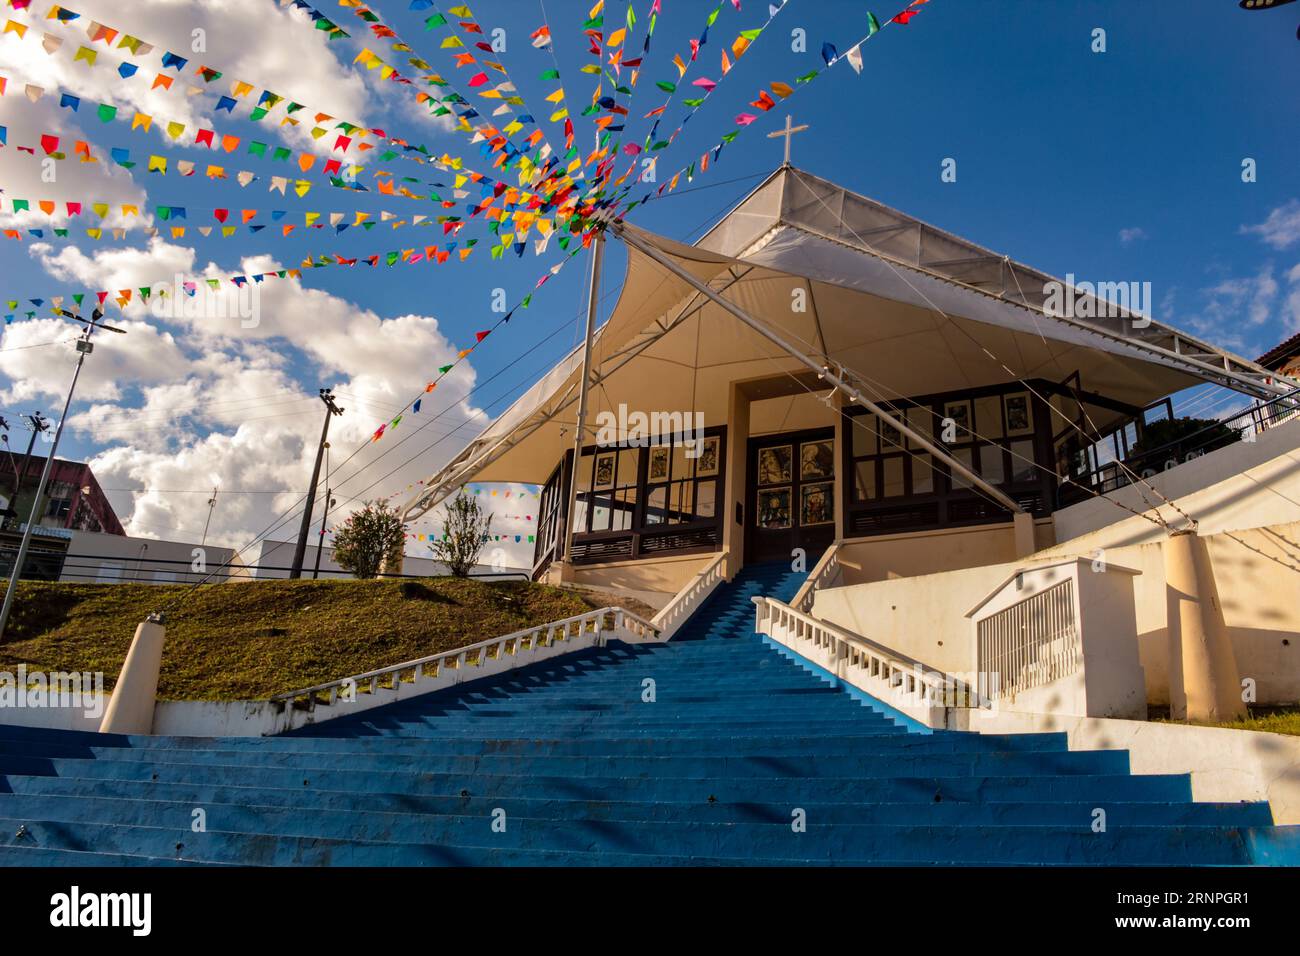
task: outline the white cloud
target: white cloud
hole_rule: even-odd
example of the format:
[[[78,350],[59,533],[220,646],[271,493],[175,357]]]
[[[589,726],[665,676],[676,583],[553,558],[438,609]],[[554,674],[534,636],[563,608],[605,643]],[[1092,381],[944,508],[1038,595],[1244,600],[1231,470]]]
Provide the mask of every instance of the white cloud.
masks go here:
[[[46,90],[38,104],[40,123],[76,115],[99,135],[110,130],[124,144],[177,149],[187,142],[195,157],[209,153],[204,147],[194,147],[193,132],[200,126],[229,130],[230,113],[214,114],[218,95],[230,94],[233,81],[243,80],[256,88],[243,102],[253,104],[264,89],[305,105],[297,127],[270,123],[266,131],[300,147],[328,154],[333,146],[333,137],[312,138],[310,131],[317,111],[365,126],[371,103],[366,82],[359,73],[340,62],[323,32],[312,30],[304,14],[260,0],[141,0],[126,6],[118,0],[79,0],[76,8],[83,18],[65,27],[29,11],[25,21],[34,24],[24,39],[12,32],[0,38],[0,67],[9,79],[10,95],[0,101],[0,123],[12,124],[29,104],[21,89],[28,83]],[[113,44],[92,43],[86,32],[92,22],[103,23],[154,44],[154,51],[139,57]],[[137,110],[154,118],[153,134],[127,133],[130,115]],[[99,102],[119,107],[119,118],[105,127],[91,112]],[[85,101],[77,115],[58,108],[60,90],[79,96]],[[161,54],[168,50],[189,60],[182,73],[161,67]],[[163,129],[169,120],[184,123],[188,131],[178,142],[166,137]],[[208,85],[194,71],[202,64],[222,72],[222,77]],[[80,45],[97,51],[96,65],[72,60]],[[117,65],[123,60],[136,64],[140,71],[127,80],[118,76]],[[42,44],[43,33],[64,41],[51,55]],[[171,88],[153,87],[153,77],[162,72],[174,80]],[[39,131],[30,143],[13,134],[10,143],[35,146]],[[246,118],[248,110],[241,105],[236,115]]]
[[[1204,337],[1213,343],[1242,354],[1255,355],[1270,347],[1280,338],[1300,328],[1300,264],[1284,271],[1279,279],[1275,265],[1270,262],[1262,265],[1253,276],[1227,278],[1202,290],[1199,308],[1173,322]],[[1284,294],[1283,282],[1289,285]]]
[[[207,517],[207,495],[197,493],[218,484],[225,490],[213,515],[209,542],[241,545],[268,526],[305,491],[324,413],[316,387],[332,386],[346,414],[331,421],[331,462],[339,521],[363,500],[392,495],[399,504],[415,492],[406,491],[461,449],[488,418],[467,399],[476,375],[465,362],[431,394],[420,390],[459,350],[445,337],[435,316],[383,316],[289,278],[260,285],[260,321],[255,328],[183,315],[158,318],[136,300],[122,312],[127,336],[98,335],[78,389],[79,403],[68,424],[73,433],[103,448],[91,461],[103,487],[116,489],[109,494],[129,534],[188,539]],[[279,265],[271,257],[254,257],[226,268],[199,264],[194,250],[155,239],[142,248],[84,252],[76,247],[32,246],[33,258],[56,277],[92,288],[136,288],[167,272],[220,276],[249,271],[270,271]],[[6,401],[63,394],[71,369],[71,347],[65,345],[0,352],[0,370],[10,381]],[[41,319],[9,326],[2,348],[75,336],[71,322]],[[389,421],[418,393],[422,398],[421,414],[406,413],[401,425],[375,444],[368,441],[377,424]],[[527,521],[510,521],[498,533],[520,534],[521,543],[509,542],[512,566],[528,562]],[[291,520],[272,537],[292,537],[298,525]]]
[[[1264,222],[1254,225],[1241,227],[1241,231],[1246,234],[1254,234],[1260,236],[1263,242],[1275,249],[1285,249],[1300,241],[1300,200],[1292,199],[1285,204],[1272,210]]]
[[[1140,227],[1134,227],[1121,229],[1118,234],[1121,244],[1128,245],[1136,241],[1148,238],[1147,233]]]

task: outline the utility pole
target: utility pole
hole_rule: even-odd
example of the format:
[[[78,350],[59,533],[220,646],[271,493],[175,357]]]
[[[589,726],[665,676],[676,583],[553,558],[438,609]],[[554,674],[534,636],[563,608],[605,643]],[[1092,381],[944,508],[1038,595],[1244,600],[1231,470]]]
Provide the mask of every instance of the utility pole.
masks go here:
[[[297,579],[301,578],[306,546],[315,499],[316,489],[319,479],[322,461],[327,442],[330,421],[332,416],[342,414],[344,410],[336,405],[331,389],[322,388],[318,391],[326,409],[326,414],[307,496],[293,561],[289,575],[290,579]]]
[[[0,438],[4,442],[6,451],[8,454],[16,483],[19,475],[19,468],[11,447],[8,434],[10,426],[6,418],[0,415],[0,429],[3,433]],[[16,484],[14,496],[8,502],[4,513],[0,515],[0,526],[3,526],[4,519],[11,513],[16,514],[15,506],[18,488]]]
[[[336,503],[332,496],[332,490],[329,486],[329,450],[330,446],[327,441],[325,445],[326,455],[326,492],[320,531],[319,534],[313,575],[313,579],[318,579],[322,551],[329,510]]]
[[[4,514],[4,518],[17,517],[17,505],[33,454],[34,446],[38,435],[47,431],[50,427],[49,422],[39,411],[25,416],[31,435],[21,470],[15,465],[15,485],[13,497]]]
[[[201,541],[201,548],[206,544],[206,536],[208,532],[213,511],[217,498],[219,486],[214,486],[212,496],[207,502],[209,509]]]
[[[54,439],[40,478],[16,559],[9,577],[3,604],[0,608],[0,642],[2,642],[16,592],[16,587],[28,552],[42,497],[57,454],[58,447],[73,399],[77,382],[86,358],[93,351],[92,334],[97,328],[125,335],[125,330],[99,324],[104,314],[98,307],[89,321],[78,315],[61,309],[55,310],[64,316],[85,324],[85,329],[76,342],[78,358],[63,410],[56,429]],[[39,431],[49,428],[47,423]],[[41,416],[29,416],[33,420]]]

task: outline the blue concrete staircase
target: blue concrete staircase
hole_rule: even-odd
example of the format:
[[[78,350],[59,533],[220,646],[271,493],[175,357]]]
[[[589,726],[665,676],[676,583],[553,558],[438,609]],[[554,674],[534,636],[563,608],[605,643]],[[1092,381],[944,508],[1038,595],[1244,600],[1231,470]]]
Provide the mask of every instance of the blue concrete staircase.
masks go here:
[[[1067,752],[1064,734],[1001,736],[917,731],[869,700],[856,699],[753,634],[752,594],[790,600],[800,580],[782,566],[757,566],[721,589],[667,645],[610,645],[277,737],[215,739],[115,736],[0,727],[0,865],[267,864],[271,865],[600,864],[1255,864],[1300,862],[1300,828],[1273,828],[1267,804],[1193,804],[1187,776],[1131,776],[1125,751]],[[1105,833],[1092,830],[1098,809],[1105,811]],[[197,809],[207,830],[193,832]]]

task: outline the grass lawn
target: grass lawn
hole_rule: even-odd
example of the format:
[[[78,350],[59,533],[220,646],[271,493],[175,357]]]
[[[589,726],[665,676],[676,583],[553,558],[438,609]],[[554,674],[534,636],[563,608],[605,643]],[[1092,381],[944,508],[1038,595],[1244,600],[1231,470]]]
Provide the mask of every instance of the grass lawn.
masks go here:
[[[1300,736],[1300,707],[1284,707],[1251,708],[1251,716],[1245,720],[1220,724],[1219,726]]]
[[[618,602],[638,614],[645,610],[611,597],[522,582],[487,582],[449,578],[396,581],[314,580],[227,583],[205,586],[21,582],[4,643],[0,645],[0,671],[14,672],[20,663],[32,671],[103,671],[106,689],[114,684],[138,623],[154,610],[166,610],[167,634],[159,684],[159,698],[179,700],[256,699],[437,653]]]
[[[1300,704],[1287,706],[1249,707],[1249,717],[1243,720],[1200,725],[1276,733],[1300,736]],[[1167,722],[1174,722],[1169,719],[1167,709],[1163,708],[1157,713],[1153,707],[1151,714],[1151,719]]]

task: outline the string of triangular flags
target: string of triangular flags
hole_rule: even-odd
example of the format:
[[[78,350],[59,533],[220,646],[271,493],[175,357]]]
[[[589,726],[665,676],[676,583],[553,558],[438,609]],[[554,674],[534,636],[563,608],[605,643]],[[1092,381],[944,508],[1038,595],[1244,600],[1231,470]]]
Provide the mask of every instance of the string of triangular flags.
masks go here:
[[[863,67],[862,46],[890,24],[907,25],[929,0],[913,0],[904,9],[883,24],[869,12],[867,32],[841,55],[834,43],[824,41],[821,52],[825,68],[814,69],[794,78],[792,84],[775,81],[769,84],[771,96],[764,89],[750,105],[762,112],[769,112],[778,101],[787,99],[813,82],[840,62],[847,61],[858,74]],[[623,208],[623,215],[648,200],[650,196],[673,192],[684,177],[687,182],[692,182],[697,172],[707,172],[711,165],[717,162],[724,148],[734,142],[743,130],[758,120],[758,115],[742,112],[734,118],[735,127],[724,134],[715,146],[701,154],[698,159],[683,167],[664,180],[653,194],[649,193]],[[614,200],[616,204],[632,190],[634,183],[628,185],[620,196]]]
[[[440,28],[446,34],[439,47],[453,57],[457,71],[467,67],[474,72],[466,84],[479,98],[494,101],[493,117],[509,117],[500,132],[508,139],[533,129],[521,138],[526,145],[523,154],[537,149],[537,157],[528,156],[520,171],[521,177],[528,177],[530,168],[548,159],[551,148],[504,63],[496,56],[497,52],[467,3],[451,6],[444,15],[431,0],[413,0],[409,8],[413,12],[434,11],[423,21],[426,33]],[[354,14],[364,19],[375,18],[370,27],[377,36],[387,41],[397,53],[411,48],[392,28],[382,25],[371,11],[355,0],[340,0],[341,5],[358,7]],[[456,85],[439,75],[421,77],[427,83],[442,81],[446,88],[456,89]],[[416,56],[407,61],[417,69],[429,70],[428,64]],[[493,83],[488,71],[498,74],[499,82]]]
[[[181,287],[192,297],[205,287],[216,291],[226,280],[237,287],[278,278],[300,278],[303,270],[338,266],[353,267],[359,265],[374,267],[418,264],[422,262],[441,264],[447,262],[454,253],[462,262],[473,252],[475,240],[470,240],[460,247],[455,241],[442,246],[426,246],[348,257],[337,254],[309,256],[303,260],[299,268],[259,274],[184,280]],[[568,235],[560,237],[558,244],[567,254],[539,278],[531,291],[515,308],[527,308],[531,303],[532,294],[561,271],[564,264],[582,249],[590,245],[594,232],[590,231],[580,237]],[[5,323],[10,324],[17,319],[22,302],[28,302],[36,308],[23,313],[27,319],[35,318],[48,302],[52,310],[57,310],[70,298],[79,309],[87,293],[70,296],[45,296],[0,299],[7,303],[10,313],[4,316]],[[99,290],[91,295],[102,306],[110,297],[123,309],[138,296],[145,301],[160,287],[164,289],[173,284],[174,280],[161,280],[137,289]],[[495,258],[502,257],[505,246],[493,246],[490,254]],[[512,308],[501,321],[507,321],[516,309]]]
[[[120,240],[137,230],[149,238],[168,234],[175,239],[184,238],[190,229],[204,237],[234,238],[243,230],[253,236],[271,227],[270,236],[287,237],[299,229],[331,229],[338,235],[354,228],[369,232],[380,225],[395,229],[406,227],[442,227],[444,235],[452,231],[446,224],[426,214],[417,214],[406,220],[386,210],[377,214],[363,212],[271,210],[224,208],[199,211],[187,206],[156,204],[152,206],[95,201],[13,199],[8,201],[13,213],[42,213],[52,220],[62,215],[72,219],[92,214],[103,220],[116,213],[122,222],[142,218],[142,214],[152,214],[157,220],[173,223],[166,231],[155,226],[108,227],[102,224],[84,229],[85,236],[99,241],[107,236]],[[74,238],[71,229],[51,225],[47,227],[6,228],[0,231],[6,239],[21,241],[25,239]],[[179,221],[190,222],[191,214],[199,218],[211,217],[218,225],[174,225]],[[542,233],[544,239],[535,243],[535,254],[541,255],[553,230],[548,222]],[[465,240],[464,246],[471,248],[480,241],[476,238]],[[270,222],[258,222],[259,217],[269,217]],[[0,212],[7,202],[0,197]],[[449,251],[455,251],[456,243],[451,243]]]
[[[213,112],[225,112],[233,117],[237,108],[248,107],[248,121],[262,122],[282,103],[286,114],[280,119],[279,126],[300,126],[299,116],[315,118],[309,134],[320,142],[333,132],[334,140],[329,152],[369,151],[387,144],[402,146],[401,151],[389,150],[367,157],[371,164],[389,163],[398,158],[424,164],[435,161],[443,168],[472,171],[462,158],[444,155],[437,160],[427,146],[411,146],[406,140],[388,136],[383,129],[370,129],[341,119],[331,129],[324,126],[337,118],[265,89],[254,99],[250,94],[258,87],[244,80],[231,80],[228,86],[229,94],[220,94]],[[121,34],[118,49],[125,48],[142,54],[159,49],[164,73],[144,74],[135,63],[117,58],[105,57],[91,47],[80,47],[73,62],[85,62],[89,68],[115,65],[120,80],[154,78],[150,89],[184,93],[188,97],[210,94],[210,89],[190,84],[178,86],[176,82],[189,61],[108,26],[92,21],[85,30],[93,43],[103,40],[106,46]],[[10,20],[3,32],[37,40],[38,32],[20,21]],[[194,74],[210,85],[227,73],[202,64],[194,68]],[[63,45],[62,39],[52,34],[39,34],[46,52],[53,56]],[[106,123],[117,109],[108,104],[98,104],[99,117]],[[61,103],[78,104],[81,98],[60,90]],[[239,137],[222,137],[221,141],[231,152],[237,146]],[[360,176],[362,168],[354,162],[346,170],[355,178]],[[155,126],[152,115],[141,119],[137,113],[132,121]],[[42,88],[28,85],[29,96]],[[495,183],[494,178],[478,173],[479,178]],[[378,137],[379,143],[367,142],[369,136]],[[166,73],[167,68],[176,70],[176,77]],[[166,128],[171,129],[182,124],[166,123]]]
[[[355,15],[367,22],[376,37],[386,42],[397,53],[408,54],[407,63],[423,74],[417,78],[424,84],[439,90],[437,95],[421,91],[414,94],[416,99],[426,105],[433,116],[454,116],[457,127],[463,132],[476,134],[473,142],[479,144],[485,158],[497,153],[493,166],[504,169],[517,165],[520,186],[533,182],[542,174],[539,166],[551,153],[544,136],[531,114],[514,112],[513,106],[525,107],[522,97],[508,76],[504,64],[494,60],[481,60],[471,52],[452,53],[457,69],[468,66],[479,68],[467,84],[478,96],[499,101],[492,116],[510,116],[510,121],[500,130],[488,124],[475,130],[469,121],[483,117],[455,85],[414,52],[413,47],[372,10],[353,0],[340,0],[340,6],[352,7]],[[378,70],[381,79],[413,90],[417,83],[371,50],[365,48],[354,61],[369,70]],[[483,32],[466,3],[449,9],[459,30],[472,37],[483,37]],[[437,11],[430,0],[415,0],[410,7],[416,11],[435,10],[425,21],[425,32],[438,28],[454,31],[447,16]],[[441,44],[444,51],[465,50],[465,43],[454,33]],[[535,127],[526,139],[526,148],[522,148],[511,138],[531,125]],[[487,68],[504,76],[503,82],[490,86]],[[479,38],[474,44],[481,52],[494,53],[491,44]],[[538,147],[538,157],[531,157],[528,151]]]
[[[23,313],[27,319],[35,319],[48,303],[50,316],[58,316],[67,303],[69,311],[79,314],[88,296],[101,308],[111,296],[122,309],[137,299],[146,303],[154,294],[165,298],[173,280],[157,282],[131,289],[103,290],[92,293],[80,293],[23,299],[0,299],[10,312],[2,317],[6,325],[14,323],[24,301],[35,307]],[[264,273],[189,280],[183,280],[181,288],[186,295],[194,298],[201,289],[218,290],[227,280],[237,288],[279,279],[301,279],[301,269],[285,269]]]
[[[680,56],[675,58],[679,71],[678,83],[658,84],[660,88],[671,87],[668,98],[660,110],[645,117],[656,115],[655,123],[641,146],[629,142],[623,148],[624,154],[632,157],[629,172],[634,169],[642,152],[653,153],[670,147],[681,133],[685,126],[703,106],[708,99],[743,56],[785,7],[787,0],[782,0],[779,4],[770,4],[767,20],[760,26],[739,31],[729,48],[724,46],[720,54],[720,73],[717,81],[705,76],[696,77],[690,84],[700,95],[682,98],[682,105],[689,109],[678,121],[672,132],[666,137],[656,138],[659,127],[659,117],[675,96],[691,67],[698,61],[699,53],[707,42],[708,26],[697,40],[692,41],[692,50],[689,65],[681,62]]]
[[[418,414],[421,410],[424,395],[432,392],[493,333],[511,320],[515,312],[528,309],[536,292],[563,269],[564,265],[591,243],[595,231],[584,234],[582,244],[575,247],[536,281],[532,289],[507,310],[501,318],[492,326],[475,334],[475,343],[459,351],[454,361],[439,368],[437,376],[431,379],[418,395],[401,408],[393,418],[379,425],[372,435],[370,442],[377,442],[400,425],[408,411],[412,414]]]

